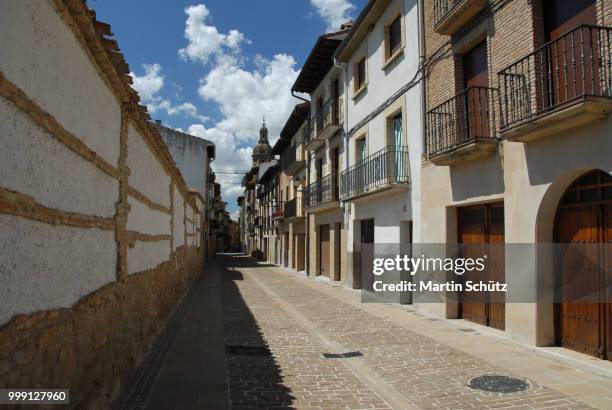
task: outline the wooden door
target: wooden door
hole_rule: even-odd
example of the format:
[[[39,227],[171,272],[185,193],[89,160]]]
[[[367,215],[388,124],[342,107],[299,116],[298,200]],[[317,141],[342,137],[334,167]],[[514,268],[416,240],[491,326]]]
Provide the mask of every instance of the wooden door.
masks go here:
[[[556,106],[581,95],[599,93],[601,85],[599,81],[598,66],[599,52],[597,33],[587,28],[575,31],[567,36],[562,36],[582,24],[597,25],[597,17],[595,0],[543,0],[545,41],[550,43],[546,53],[547,65],[544,71],[545,81],[541,81],[547,92],[548,106]]]
[[[483,41],[462,56],[463,67],[464,86],[467,90],[464,96],[464,102],[466,109],[466,116],[468,135],[469,138],[481,138],[489,136],[488,109],[488,93],[487,88],[489,85],[487,47],[486,41]]]
[[[295,253],[296,255],[295,270],[301,271],[305,269],[305,234],[296,234],[297,249]]]
[[[320,274],[324,275],[329,277],[330,273],[330,225],[319,225],[320,235]]]
[[[604,261],[605,283],[607,285],[612,284],[612,204],[609,203],[603,207],[604,211]],[[612,360],[612,303],[608,303],[612,300],[612,289],[608,288],[606,296],[606,303],[603,308],[604,324],[605,322],[604,339],[607,360]],[[612,201],[612,186],[604,188],[604,200]]]
[[[583,263],[582,252],[589,252],[593,249],[590,245],[600,242],[600,232],[599,227],[601,216],[596,207],[558,209],[556,222],[557,240],[561,243],[571,243],[565,251],[561,259],[560,274],[559,278],[565,289],[575,291],[582,291],[596,287],[599,280],[599,273]],[[596,303],[561,303],[557,308],[557,343],[564,347],[592,355],[597,356],[600,348],[600,306]]]
[[[504,208],[502,203],[489,205],[488,214],[488,238],[487,243],[492,244],[488,247],[487,280],[493,280],[501,283],[505,283],[505,250],[503,245],[505,242],[504,217]],[[488,304],[488,318],[489,326],[501,330],[505,330],[505,300],[503,294],[491,294]]]
[[[459,227],[459,242],[470,245],[466,247],[461,256],[475,258],[481,257],[477,248],[471,245],[477,244],[481,244],[486,242],[486,206],[477,206],[475,207],[467,207],[458,209]],[[482,302],[462,302],[460,307],[461,317],[468,320],[484,325],[488,325],[486,303]],[[484,279],[485,275],[479,272],[475,272],[463,275],[465,280],[479,281]],[[477,292],[469,293],[467,291],[462,294],[462,299],[477,300],[483,295]]]
[[[462,257],[481,258],[486,253],[488,258],[485,270],[481,272],[473,271],[464,275],[464,280],[470,280],[474,282],[494,280],[505,283],[505,255],[503,245],[505,241],[504,222],[504,211],[503,202],[458,208],[459,243],[470,244],[462,250]],[[474,322],[502,330],[505,330],[505,300],[501,294],[489,294],[485,292],[475,292],[469,293],[465,290],[462,294],[462,298],[470,301],[460,304],[461,317]],[[478,244],[485,245],[479,248]]]
[[[563,250],[556,267],[559,291],[557,296],[562,302],[555,305],[555,338],[558,345],[590,355],[611,360],[611,304],[607,302],[610,296],[608,287],[611,277],[611,257],[609,248],[612,238],[612,178],[609,174],[599,171],[593,171],[582,176],[570,186],[562,198],[555,217],[555,242],[568,244]],[[607,299],[601,301],[591,300],[575,303],[568,297],[569,292],[583,294],[599,294]]]
[[[545,35],[546,41],[554,40],[577,26],[581,24],[588,24],[597,25],[597,15],[596,11],[595,0],[543,0]]]

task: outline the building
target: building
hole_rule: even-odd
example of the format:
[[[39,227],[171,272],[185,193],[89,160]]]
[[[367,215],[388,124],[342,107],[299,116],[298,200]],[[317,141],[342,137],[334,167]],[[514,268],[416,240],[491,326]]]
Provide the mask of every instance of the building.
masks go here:
[[[242,182],[242,186],[244,187],[244,193],[241,208],[241,215],[244,215],[243,229],[241,230],[244,247],[243,251],[248,255],[256,256],[257,245],[256,232],[255,226],[258,224],[258,218],[255,213],[256,209],[255,196],[256,198],[256,179],[257,167],[253,166],[245,175]]]
[[[173,159],[184,178],[189,189],[196,191],[201,197],[204,202],[204,217],[201,235],[204,241],[205,248],[208,249],[209,232],[210,227],[209,210],[211,207],[209,191],[212,187],[209,183],[209,179],[212,174],[211,163],[215,158],[215,144],[209,141],[162,125],[161,121],[157,120],[152,124],[162,137]],[[211,252],[207,252],[207,256],[211,256]]]
[[[361,288],[362,265],[365,270],[363,274],[371,274],[366,262],[373,256],[373,244],[396,244],[413,242],[413,225],[419,226],[420,204],[420,178],[422,147],[422,78],[420,71],[419,13],[417,3],[409,0],[391,0],[387,1],[370,1],[364,8],[344,40],[335,51],[334,60],[345,70],[345,119],[344,166],[340,173],[340,198],[346,210],[347,229],[348,271],[344,282],[351,287]]]
[[[279,246],[275,244],[277,234],[272,225],[272,203],[268,201],[273,197],[272,188],[277,189],[278,180],[269,181],[267,171],[269,167],[273,166],[277,169],[278,161],[272,161],[271,147],[268,140],[268,130],[264,122],[261,126],[259,140],[252,152],[252,166],[243,179],[242,186],[245,188],[240,213],[244,215],[244,227],[242,231],[244,247],[243,251],[249,255],[265,260],[270,254],[270,236],[275,237],[272,246]],[[276,193],[273,198],[277,198]]]
[[[213,182],[213,192],[214,192],[210,226],[210,239],[213,245],[212,254],[226,251],[231,247],[230,242],[231,241],[230,224],[231,219],[227,210],[227,203],[222,200],[221,193],[221,185],[217,182]]]
[[[274,215],[278,222],[281,239],[282,266],[301,271],[305,269],[306,239],[306,228],[303,195],[306,185],[306,153],[303,144],[307,121],[310,117],[310,102],[304,102],[296,105],[280,133],[280,137],[272,150],[272,155],[280,155],[280,174],[279,178],[280,192],[280,204]]]
[[[277,218],[280,200],[279,199],[279,161],[273,158],[272,160],[259,164],[257,178],[256,201],[256,213],[259,218],[259,222],[256,228],[258,236],[258,247],[261,252],[260,256],[264,260],[277,264],[281,264],[279,227]]]
[[[233,251],[237,248],[241,248],[240,231],[240,221],[235,221],[230,219],[228,224],[229,234],[229,251]]]
[[[303,140],[304,148],[306,152],[306,186],[304,190],[304,206],[307,213],[306,251],[306,269],[309,275],[324,275],[335,281],[346,280],[347,265],[346,244],[347,238],[344,220],[344,212],[339,198],[340,180],[340,171],[343,167],[345,145],[344,141],[345,77],[344,70],[333,64],[333,54],[349,31],[350,24],[342,26],[340,31],[321,35],[315,44],[291,89],[292,93],[305,93],[310,95],[310,117],[305,126]]]
[[[0,323],[0,372],[3,386],[62,386],[70,391],[71,408],[111,408],[111,401],[158,338],[172,313],[204,268],[203,217],[205,196],[192,190],[133,88],[129,68],[109,25],[96,19],[96,13],[83,1],[65,2],[35,2],[7,1],[0,5],[0,140],[0,240],[2,248]]]
[[[505,243],[505,257],[495,279],[505,280],[511,286],[522,280],[537,285],[551,260],[535,250],[518,258],[513,255],[517,243],[534,245],[581,241],[596,243],[611,240],[612,159],[611,150],[612,121],[608,115],[612,108],[609,46],[612,18],[612,2],[607,0],[571,2],[561,0],[539,1],[513,0],[492,2],[484,1],[461,1],[451,8],[446,0],[425,1],[426,91],[426,125],[423,169],[421,241],[431,243]],[[558,345],[602,358],[612,359],[612,329],[610,304],[553,302],[538,295],[525,303],[457,303],[423,304],[418,308],[443,318],[462,318],[502,330],[511,338],[536,346]],[[582,272],[582,281],[597,280],[593,273]]]
[[[319,37],[290,91],[310,95],[310,101],[296,106],[273,149],[258,148],[258,160],[244,178],[245,243],[250,252],[259,252],[267,261],[299,270],[301,259],[309,276],[323,275],[354,288],[362,287],[362,269],[373,255],[371,243],[385,243],[442,246],[442,257],[452,250],[484,245],[493,251],[485,280],[500,280],[515,288],[534,291],[529,300],[470,301],[467,292],[441,292],[434,303],[417,292],[401,301],[438,318],[461,318],[504,331],[507,337],[536,346],[557,345],[602,358],[612,359],[612,306],[601,301],[578,303],[544,297],[542,281],[553,266],[558,275],[551,283],[573,279],[581,283],[594,283],[598,294],[606,282],[601,273],[581,270],[575,278],[576,268],[554,260],[544,246],[554,243],[608,243],[612,238],[612,170],[611,139],[612,82],[610,49],[612,1],[512,0],[491,1],[447,0],[369,0],[355,23]],[[297,204],[294,217],[291,202],[303,202],[306,218],[302,222]],[[304,230],[305,253],[300,255],[301,226]],[[280,156],[280,166],[271,156]]]

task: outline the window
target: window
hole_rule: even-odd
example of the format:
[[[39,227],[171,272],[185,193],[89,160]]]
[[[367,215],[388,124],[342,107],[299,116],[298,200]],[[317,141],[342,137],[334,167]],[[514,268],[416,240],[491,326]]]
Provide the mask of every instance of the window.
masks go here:
[[[356,140],[356,162],[360,162],[365,159],[367,155],[366,151],[367,151],[366,141],[365,136]]]
[[[359,91],[361,89],[365,86],[366,70],[366,64],[365,57],[364,57],[358,62],[357,62],[355,70],[355,91]]]
[[[388,39],[389,49],[388,47],[389,53],[387,58],[391,57],[401,46],[401,16],[397,16],[395,20],[388,26]]]

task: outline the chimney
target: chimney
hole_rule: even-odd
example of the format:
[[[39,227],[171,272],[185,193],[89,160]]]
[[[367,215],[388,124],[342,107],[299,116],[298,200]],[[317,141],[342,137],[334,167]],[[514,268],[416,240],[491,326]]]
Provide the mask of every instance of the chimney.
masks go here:
[[[354,24],[353,21],[350,21],[343,23],[340,28],[341,31],[352,28],[353,24]]]

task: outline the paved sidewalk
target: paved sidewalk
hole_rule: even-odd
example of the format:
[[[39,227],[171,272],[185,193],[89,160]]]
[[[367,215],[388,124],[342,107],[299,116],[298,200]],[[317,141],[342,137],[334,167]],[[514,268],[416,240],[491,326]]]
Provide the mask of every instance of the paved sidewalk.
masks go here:
[[[513,408],[548,408],[563,409],[612,408],[612,379],[569,365],[567,361],[544,355],[534,349],[498,337],[482,328],[458,321],[432,320],[400,305],[361,304],[358,292],[298,274],[242,256],[218,256],[221,284],[196,293],[159,371],[147,403],[150,408],[215,408],[382,409],[446,408],[450,409]],[[482,375],[504,375],[526,380],[530,388],[518,393],[490,393],[468,387],[470,379]],[[216,400],[206,400],[210,392],[217,393]],[[224,391],[228,394],[224,402],[218,394]]]

